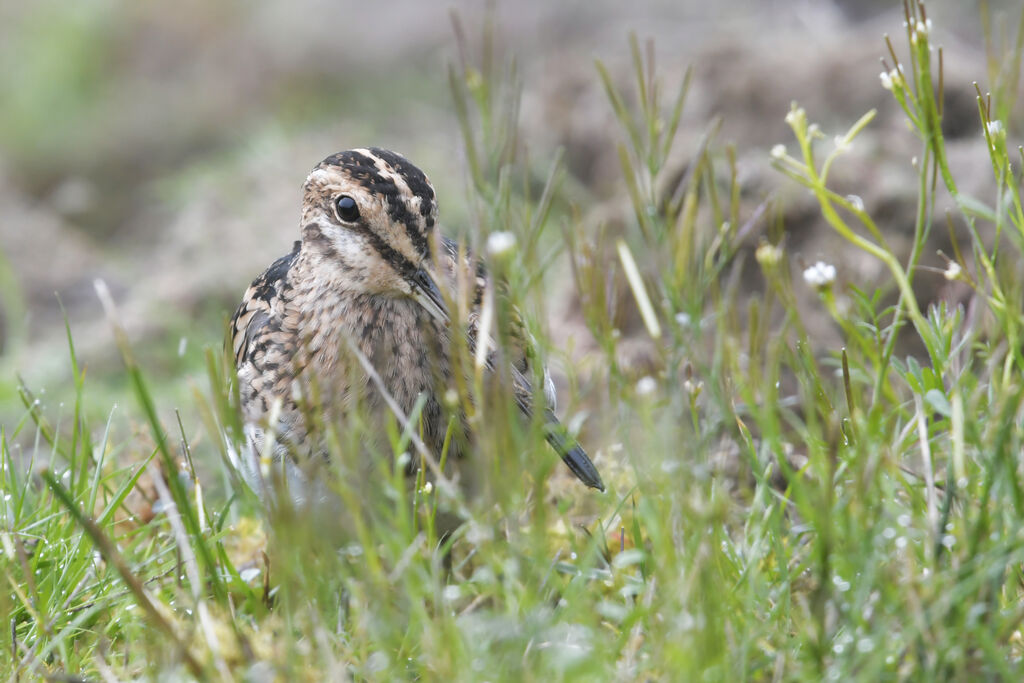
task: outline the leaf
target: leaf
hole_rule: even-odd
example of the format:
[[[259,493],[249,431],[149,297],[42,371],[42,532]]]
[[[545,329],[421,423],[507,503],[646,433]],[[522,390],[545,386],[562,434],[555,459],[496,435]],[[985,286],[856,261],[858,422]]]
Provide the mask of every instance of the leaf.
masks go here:
[[[951,405],[944,392],[936,389],[929,389],[924,396],[925,401],[934,411],[939,413],[945,417],[950,417],[952,412]]]

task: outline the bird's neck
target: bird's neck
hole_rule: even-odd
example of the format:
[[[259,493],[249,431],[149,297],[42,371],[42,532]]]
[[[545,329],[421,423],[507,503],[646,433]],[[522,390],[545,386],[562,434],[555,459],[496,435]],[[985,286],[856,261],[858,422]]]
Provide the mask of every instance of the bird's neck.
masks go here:
[[[393,272],[379,273],[374,270],[390,268],[385,264],[357,265],[348,264],[314,249],[307,249],[304,245],[293,268],[292,289],[293,318],[297,329],[310,329],[343,331],[357,339],[380,339],[396,331],[421,326],[421,320],[430,316],[415,300],[390,288],[384,291],[376,291],[372,284],[381,280],[385,276],[393,277]]]

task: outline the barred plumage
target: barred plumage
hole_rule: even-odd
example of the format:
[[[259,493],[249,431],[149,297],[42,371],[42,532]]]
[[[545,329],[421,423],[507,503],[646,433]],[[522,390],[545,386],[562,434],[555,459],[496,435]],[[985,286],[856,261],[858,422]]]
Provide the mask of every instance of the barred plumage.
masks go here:
[[[439,454],[447,426],[441,398],[452,377],[449,353],[452,329],[438,284],[453,285],[460,262],[456,243],[436,235],[436,199],[430,182],[420,170],[394,152],[375,148],[351,150],[327,157],[307,177],[301,220],[301,240],[251,284],[232,320],[230,331],[248,447],[238,457],[238,468],[258,493],[265,494],[259,461],[271,426],[277,439],[269,456],[284,463],[295,498],[303,498],[305,486],[298,460],[323,451],[309,434],[298,399],[316,394],[321,409],[344,412],[355,400],[366,401],[372,410],[384,412],[383,398],[345,350],[347,339],[370,361],[396,405],[408,413],[422,392],[427,398],[420,417],[425,445]],[[601,478],[585,453],[556,422],[551,403],[545,410],[550,442],[584,484],[603,490]],[[516,401],[525,414],[532,411],[532,390],[521,365],[511,370]],[[480,269],[473,273],[482,289],[486,274]],[[434,238],[439,246],[436,257],[430,252]],[[470,345],[475,344],[475,331],[470,332]]]

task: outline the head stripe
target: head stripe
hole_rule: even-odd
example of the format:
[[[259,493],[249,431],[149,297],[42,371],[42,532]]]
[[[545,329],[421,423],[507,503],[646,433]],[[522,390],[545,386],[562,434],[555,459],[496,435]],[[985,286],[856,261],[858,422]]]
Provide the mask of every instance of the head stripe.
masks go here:
[[[436,203],[434,191],[426,175],[403,157],[393,152],[379,148],[370,148],[345,151],[326,158],[318,167],[335,166],[343,168],[348,176],[368,190],[384,199],[389,217],[392,222],[403,226],[415,249],[424,257],[430,257],[429,232],[435,224]]]

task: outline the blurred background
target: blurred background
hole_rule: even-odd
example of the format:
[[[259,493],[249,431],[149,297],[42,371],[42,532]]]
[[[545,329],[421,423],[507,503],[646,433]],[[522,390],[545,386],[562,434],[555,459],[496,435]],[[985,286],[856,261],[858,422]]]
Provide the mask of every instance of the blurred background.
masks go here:
[[[747,216],[768,196],[777,197],[789,250],[808,262],[823,259],[838,266],[841,279],[863,282],[881,273],[881,265],[836,249],[804,195],[769,167],[769,149],[792,138],[782,118],[797,99],[831,139],[873,106],[881,115],[836,170],[836,184],[858,194],[895,241],[912,225],[916,176],[910,161],[920,148],[877,78],[886,52],[883,34],[901,32],[902,4],[892,0],[613,1],[601,0],[427,3],[410,0],[359,3],[310,0],[291,2],[143,2],[38,0],[0,3],[0,421],[20,415],[17,376],[43,395],[60,391],[70,376],[63,317],[65,311],[101,411],[110,409],[102,391],[120,392],[120,361],[92,283],[100,277],[108,284],[147,374],[181,397],[202,366],[202,348],[220,343],[224,324],[249,282],[296,239],[301,184],[310,168],[331,152],[371,144],[399,150],[427,172],[436,186],[446,232],[472,233],[465,201],[468,184],[463,145],[449,87],[448,65],[479,58],[487,6],[493,12],[497,56],[517,61],[522,88],[520,143],[543,175],[562,148],[568,175],[566,192],[587,223],[629,216],[615,148],[622,137],[593,65],[598,57],[622,83],[630,83],[629,33],[654,41],[659,73],[671,91],[691,64],[695,74],[682,125],[681,168],[720,116],[716,145],[735,144]],[[927,7],[945,51],[946,123],[957,165],[986,164],[972,83],[988,77],[982,8],[975,2],[931,0]],[[993,39],[1020,15],[1017,1],[987,4]],[[555,329],[555,339],[587,352],[586,327]],[[572,296],[551,302],[547,314],[571,321]],[[451,15],[458,15],[469,54],[460,57]],[[922,277],[918,285],[938,288],[942,281]],[[822,334],[835,334],[825,319]]]

